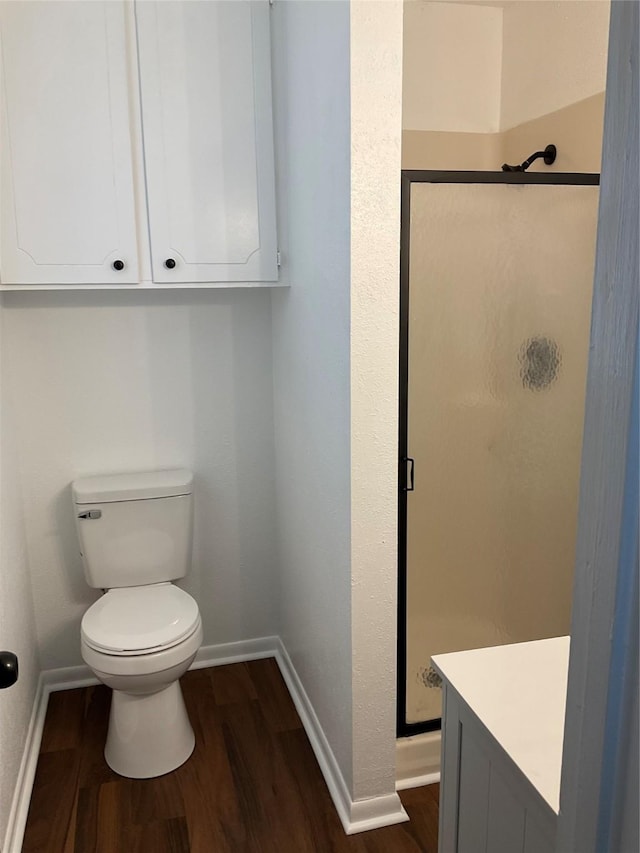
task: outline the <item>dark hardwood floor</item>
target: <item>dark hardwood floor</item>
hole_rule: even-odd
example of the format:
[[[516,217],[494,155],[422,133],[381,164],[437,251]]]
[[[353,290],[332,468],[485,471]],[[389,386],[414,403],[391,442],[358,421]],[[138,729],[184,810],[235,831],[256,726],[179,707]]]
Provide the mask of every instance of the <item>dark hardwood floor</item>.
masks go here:
[[[173,773],[151,780],[129,780],[116,775],[106,764],[103,755],[111,692],[103,686],[53,693],[50,699],[22,853],[226,853],[437,853],[438,785],[406,791],[400,795],[412,821],[352,836],[345,836],[311,748],[274,659],[190,671],[182,680],[183,692],[196,736],[196,747],[191,759]]]

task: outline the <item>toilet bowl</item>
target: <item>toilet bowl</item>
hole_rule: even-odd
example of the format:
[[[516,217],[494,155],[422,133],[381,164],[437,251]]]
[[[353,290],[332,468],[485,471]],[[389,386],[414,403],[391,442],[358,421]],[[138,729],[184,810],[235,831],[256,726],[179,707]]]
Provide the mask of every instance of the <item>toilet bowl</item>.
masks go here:
[[[81,651],[83,659],[101,682],[113,690],[107,739],[104,752],[107,763],[118,774],[132,778],[149,778],[169,773],[187,760],[194,749],[195,740],[178,681],[191,665],[202,642],[202,623],[196,600],[170,581],[185,576],[190,561],[192,513],[192,473],[181,470],[87,478],[73,482],[73,491],[76,519],[86,577],[92,586],[104,589],[104,593],[84,614],[81,627]]]
[[[101,682],[113,690],[105,758],[110,767],[119,774],[131,778],[150,778],[170,772],[186,761],[194,749],[195,737],[186,711],[178,679],[189,669],[202,642],[201,620],[196,603],[188,594],[171,584],[161,584],[152,586],[110,590],[84,614],[81,632],[81,651],[83,659]]]

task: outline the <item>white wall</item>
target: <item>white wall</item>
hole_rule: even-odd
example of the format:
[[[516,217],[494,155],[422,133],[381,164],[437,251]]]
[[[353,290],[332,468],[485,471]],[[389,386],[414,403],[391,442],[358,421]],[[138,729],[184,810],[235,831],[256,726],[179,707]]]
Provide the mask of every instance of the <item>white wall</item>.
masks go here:
[[[610,3],[606,0],[508,0],[493,7],[489,2],[425,2],[421,0],[405,0],[404,23],[403,128],[407,130],[487,133],[505,130],[581,101],[604,90]]]
[[[276,142],[280,212],[280,238],[290,291],[272,293],[274,398],[279,563],[280,632],[349,787],[351,782],[351,574],[350,563],[349,240],[350,183],[349,64],[349,3],[344,0],[289,0],[274,5],[272,19]]]
[[[97,595],[85,583],[76,540],[69,485],[75,477],[93,473],[187,466],[196,473],[196,510],[193,567],[183,586],[197,598],[203,618],[205,645],[271,634],[276,630],[273,579],[275,556],[273,500],[273,445],[270,296],[264,291],[230,291],[213,293],[143,294],[99,293],[3,294],[2,343],[6,374],[2,405],[10,407],[16,428],[16,451],[41,663],[44,668],[80,664],[79,629],[81,616]]]
[[[605,86],[610,3],[605,0],[519,0],[505,4],[503,22],[503,53],[501,91],[501,129],[507,129],[527,121],[563,108],[603,91]]]
[[[351,561],[353,696],[353,789],[356,800],[395,793],[397,552],[398,368],[398,314],[402,61],[402,3],[398,0],[351,3]]]
[[[396,543],[398,266],[401,109],[402,11],[401,2],[321,2],[277,2],[273,12],[278,177],[283,205],[280,214],[286,273],[292,290],[272,295],[276,464],[280,587],[280,632],[324,730],[354,801],[395,796]]]
[[[404,5],[404,44],[403,127],[408,130],[471,132],[494,132],[500,128],[500,92],[502,57],[502,9],[492,7],[407,0]]]
[[[15,466],[15,433],[10,418],[10,410],[4,401],[0,409],[0,649],[12,651],[19,657],[19,680],[14,686],[0,692],[0,846],[5,835],[13,793],[20,765],[38,679],[37,645],[25,542],[24,521],[19,495],[19,483]],[[5,375],[6,360],[0,359],[0,391],[6,387]]]

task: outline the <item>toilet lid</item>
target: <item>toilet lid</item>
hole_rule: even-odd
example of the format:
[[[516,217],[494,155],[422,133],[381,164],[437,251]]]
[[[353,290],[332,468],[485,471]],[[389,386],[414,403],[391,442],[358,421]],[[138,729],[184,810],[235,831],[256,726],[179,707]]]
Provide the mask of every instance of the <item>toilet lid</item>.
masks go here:
[[[84,641],[94,649],[111,654],[138,654],[165,649],[177,644],[193,633],[199,623],[199,611],[196,601],[184,591],[170,583],[147,586],[111,589],[86,611],[82,620],[81,630]]]

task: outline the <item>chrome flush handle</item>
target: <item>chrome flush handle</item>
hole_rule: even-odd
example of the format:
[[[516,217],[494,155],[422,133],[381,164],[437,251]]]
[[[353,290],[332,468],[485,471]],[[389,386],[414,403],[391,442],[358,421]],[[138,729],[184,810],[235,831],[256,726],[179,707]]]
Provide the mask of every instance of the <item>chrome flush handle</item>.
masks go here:
[[[102,515],[102,511],[98,509],[88,510],[78,514],[78,519],[99,519]]]

